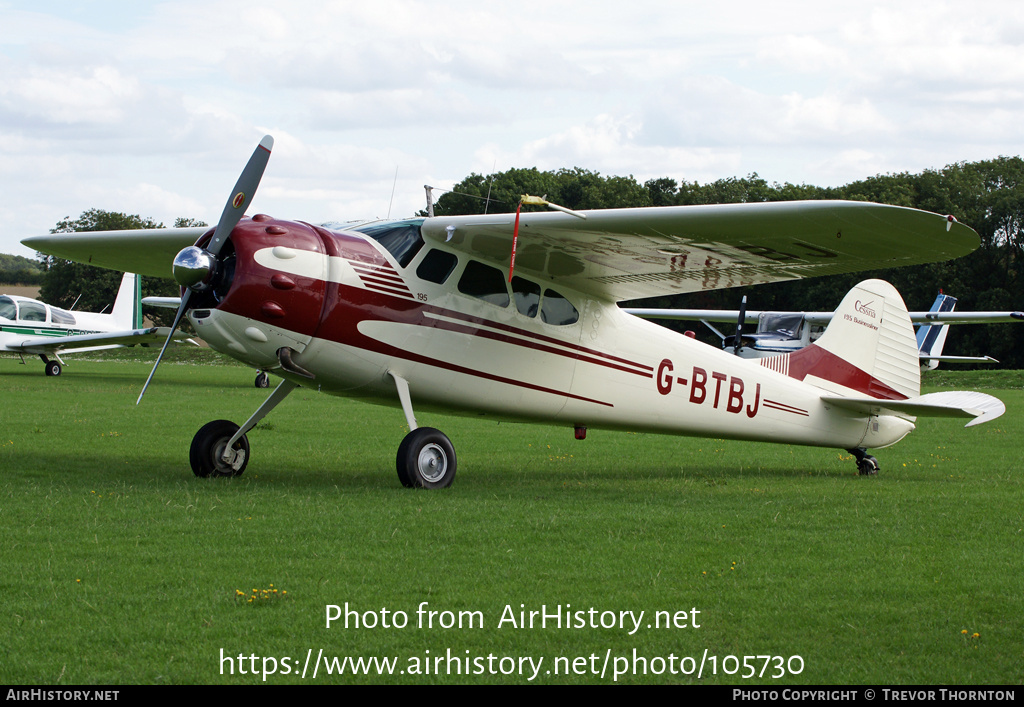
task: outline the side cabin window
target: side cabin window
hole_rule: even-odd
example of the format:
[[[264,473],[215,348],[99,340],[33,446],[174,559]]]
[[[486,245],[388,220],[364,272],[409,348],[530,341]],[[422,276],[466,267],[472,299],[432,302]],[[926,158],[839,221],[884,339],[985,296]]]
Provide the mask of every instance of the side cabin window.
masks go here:
[[[17,317],[17,309],[13,300],[6,296],[0,296],[0,318],[11,320],[15,320]]]
[[[76,324],[76,320],[73,314],[64,310],[51,307],[51,323],[62,326],[71,327]]]
[[[398,262],[401,267],[406,267],[424,245],[420,230],[423,219],[410,220],[366,225],[351,229],[366,235],[380,243]]]
[[[452,253],[431,248],[426,254],[417,269],[416,274],[420,279],[437,284],[444,284],[458,264],[458,258]]]
[[[46,309],[44,305],[40,303],[27,301],[23,301],[19,307],[20,313],[20,319],[23,321],[42,322],[46,322]]]
[[[482,264],[476,261],[470,260],[458,282],[458,290],[462,293],[502,307],[508,306],[510,300],[503,273],[496,268]]]
[[[512,288],[514,300],[518,311],[525,316],[532,318],[538,314],[541,297],[541,289],[539,285],[523,278],[515,276],[512,279]]]
[[[541,318],[544,323],[559,326],[564,326],[576,323],[579,319],[578,311],[565,297],[551,289],[545,289],[541,308]]]

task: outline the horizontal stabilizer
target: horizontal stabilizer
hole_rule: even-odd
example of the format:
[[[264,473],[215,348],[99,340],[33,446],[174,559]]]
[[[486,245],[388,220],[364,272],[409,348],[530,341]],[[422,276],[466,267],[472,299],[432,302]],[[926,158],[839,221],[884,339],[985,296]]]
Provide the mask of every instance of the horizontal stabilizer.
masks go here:
[[[964,426],[968,427],[990,421],[1002,415],[1005,411],[1005,406],[999,399],[983,393],[968,391],[942,391],[903,400],[884,400],[872,398],[864,398],[833,396],[822,396],[822,402],[842,408],[866,414],[880,415],[891,414],[910,416],[953,417],[968,417],[975,418]]]
[[[997,363],[999,361],[990,356],[981,356],[977,357],[963,356],[949,356],[943,355],[939,356],[923,355],[918,356],[923,361],[940,361],[965,363],[969,362],[974,363]]]

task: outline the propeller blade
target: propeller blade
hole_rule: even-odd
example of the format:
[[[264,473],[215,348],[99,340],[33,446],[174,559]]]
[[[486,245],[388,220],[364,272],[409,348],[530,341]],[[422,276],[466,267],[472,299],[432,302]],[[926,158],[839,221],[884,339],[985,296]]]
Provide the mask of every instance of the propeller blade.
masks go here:
[[[273,136],[266,135],[260,142],[247,163],[226,203],[212,239],[206,250],[214,256],[218,254],[229,234],[242,217],[251,201],[260,182],[270,157],[274,142]]]
[[[741,341],[742,330],[745,319],[747,304],[747,297],[743,295],[734,340],[734,354],[738,356],[741,346]]]
[[[141,391],[136,404],[140,404],[143,397],[149,385],[176,330],[187,307],[188,300],[192,291],[186,288],[183,295],[169,334],[153,367]]]
[[[209,270],[234,227],[240,221],[251,201],[261,180],[269,159],[274,143],[273,136],[265,135],[257,146],[238,179],[225,206],[210,243],[205,250],[208,255],[208,263],[200,263]],[[185,288],[181,301],[169,334],[137,400],[137,405],[140,403],[185,312],[193,289],[189,286]],[[184,268],[180,267],[176,257],[175,268],[175,280],[185,277],[198,280],[199,276],[193,275],[201,270],[198,265],[192,264]],[[203,249],[191,247],[201,254]],[[182,274],[183,269],[190,272]]]

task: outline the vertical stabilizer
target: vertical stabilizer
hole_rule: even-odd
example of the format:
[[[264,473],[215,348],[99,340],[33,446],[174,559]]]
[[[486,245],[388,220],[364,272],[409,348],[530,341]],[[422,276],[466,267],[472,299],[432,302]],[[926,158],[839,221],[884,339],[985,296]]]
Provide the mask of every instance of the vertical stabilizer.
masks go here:
[[[939,364],[938,360],[927,358],[930,356],[941,357],[950,325],[945,325],[921,325],[917,331],[917,341],[922,368],[929,370],[935,370]],[[954,311],[957,299],[951,296],[942,294],[941,290],[930,310],[932,312],[949,312]]]
[[[902,297],[892,285],[882,280],[867,280],[854,287],[841,302],[824,334],[812,345],[789,355],[788,375],[842,395],[861,395],[890,400],[911,398],[920,395],[920,366],[915,332]]]
[[[117,295],[111,315],[116,328],[127,330],[138,329],[142,327],[142,316],[140,303],[141,287],[140,278],[134,273],[125,273]]]

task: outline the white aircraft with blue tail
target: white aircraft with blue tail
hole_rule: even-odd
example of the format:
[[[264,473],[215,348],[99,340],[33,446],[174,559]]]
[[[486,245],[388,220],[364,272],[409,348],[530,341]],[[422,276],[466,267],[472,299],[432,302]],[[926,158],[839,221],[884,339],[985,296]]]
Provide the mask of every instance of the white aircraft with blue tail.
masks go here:
[[[833,318],[835,312],[747,311],[745,296],[740,310],[624,308],[626,312],[643,318],[684,321],[700,321],[722,340],[722,348],[744,358],[759,358],[795,352],[817,341]],[[922,369],[933,370],[942,362],[971,363],[998,363],[991,356],[952,356],[942,354],[950,324],[1007,323],[1024,322],[1024,311],[987,311],[953,312],[958,299],[940,292],[929,310],[908,312],[911,322],[917,325],[916,334],[917,346]],[[710,323],[737,323],[736,333],[728,336]],[[753,332],[745,333],[743,329],[745,324],[757,325]]]

